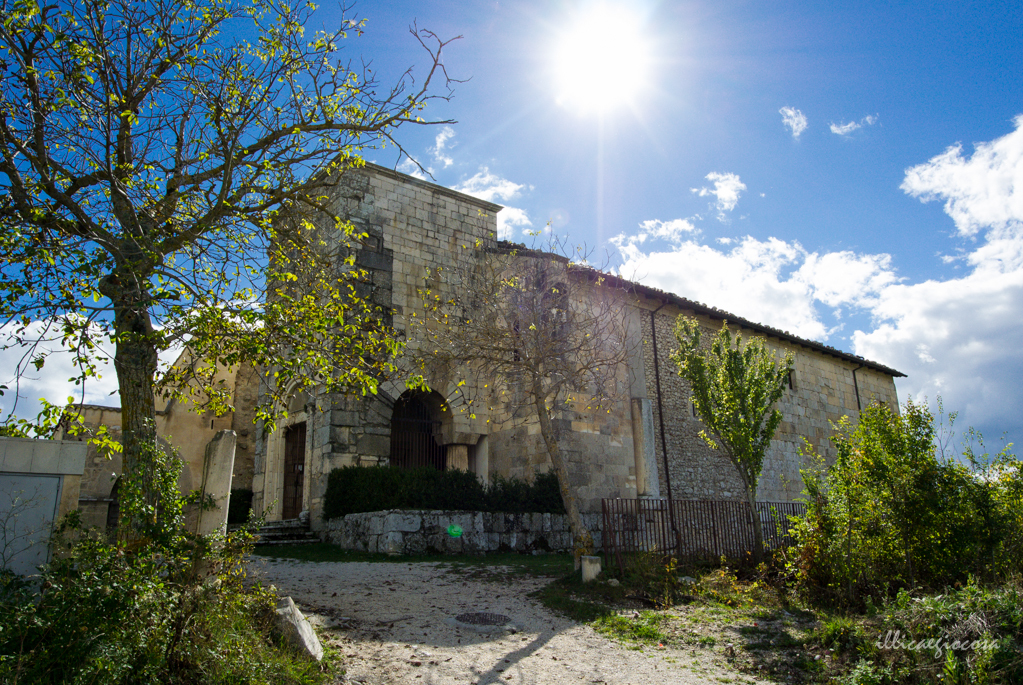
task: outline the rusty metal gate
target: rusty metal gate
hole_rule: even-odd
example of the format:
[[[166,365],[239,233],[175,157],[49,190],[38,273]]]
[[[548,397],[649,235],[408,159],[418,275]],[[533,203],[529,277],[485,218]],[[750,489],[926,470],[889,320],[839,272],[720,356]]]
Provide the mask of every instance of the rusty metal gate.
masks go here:
[[[732,559],[742,559],[752,552],[754,539],[749,503],[729,501],[673,500],[671,511],[667,499],[603,499],[602,503],[603,523],[603,544],[606,566],[613,562],[624,572],[625,555],[641,552],[658,552],[689,561],[716,560],[723,556]],[[805,514],[805,505],[798,503],[757,502],[757,512],[760,517],[765,549],[776,548],[788,540],[788,517]]]
[[[445,448],[437,443],[434,435],[439,432],[441,422],[432,420],[429,407],[414,395],[395,402],[391,423],[390,454],[390,465],[402,468],[433,467],[442,471],[445,467]]]

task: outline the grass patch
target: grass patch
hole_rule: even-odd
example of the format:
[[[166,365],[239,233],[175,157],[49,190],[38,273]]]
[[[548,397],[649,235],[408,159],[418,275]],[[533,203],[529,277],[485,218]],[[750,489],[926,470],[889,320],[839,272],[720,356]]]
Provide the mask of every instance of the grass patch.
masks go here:
[[[665,643],[667,637],[658,629],[665,617],[658,613],[651,611],[645,611],[632,616],[626,616],[619,614],[606,614],[593,621],[593,627],[598,632],[623,642],[637,642],[647,644]]]

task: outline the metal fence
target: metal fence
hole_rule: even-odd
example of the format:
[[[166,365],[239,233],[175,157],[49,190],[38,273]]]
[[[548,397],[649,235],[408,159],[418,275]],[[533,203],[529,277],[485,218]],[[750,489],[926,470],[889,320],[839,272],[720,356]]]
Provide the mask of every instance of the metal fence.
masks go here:
[[[687,561],[716,560],[723,556],[732,559],[742,559],[753,550],[754,536],[749,504],[745,502],[727,501],[673,500],[671,509],[667,499],[603,499],[602,503],[603,523],[603,545],[606,567],[613,561],[624,573],[625,555],[640,552],[660,552]],[[765,549],[774,549],[789,538],[789,516],[805,514],[805,505],[798,503],[757,502],[757,512],[760,517]]]

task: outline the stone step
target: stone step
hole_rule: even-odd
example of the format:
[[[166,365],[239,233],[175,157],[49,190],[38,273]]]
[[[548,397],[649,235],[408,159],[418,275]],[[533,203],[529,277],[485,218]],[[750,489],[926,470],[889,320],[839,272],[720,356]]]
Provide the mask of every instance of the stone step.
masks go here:
[[[257,532],[257,539],[255,544],[259,546],[291,544],[306,544],[319,541],[318,535],[310,531],[308,523],[298,519],[275,521],[263,525]]]
[[[307,536],[291,538],[258,538],[254,546],[279,546],[288,545],[311,544],[320,542],[319,537],[312,533],[308,533]]]

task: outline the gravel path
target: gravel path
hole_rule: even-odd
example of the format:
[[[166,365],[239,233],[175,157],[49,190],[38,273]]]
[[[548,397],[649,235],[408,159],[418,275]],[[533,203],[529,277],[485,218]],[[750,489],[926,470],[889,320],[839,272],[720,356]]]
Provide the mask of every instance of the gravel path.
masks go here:
[[[441,563],[356,563],[306,562],[256,557],[249,563],[252,575],[276,587],[280,595],[289,595],[322,626],[321,635],[345,656],[346,677],[342,682],[375,685],[398,683],[426,683],[431,685],[496,684],[553,685],[587,683],[613,685],[640,684],[747,683],[758,682],[727,668],[721,657],[709,650],[631,649],[607,639],[588,628],[554,614],[526,595],[544,586],[549,579],[515,576],[502,580],[473,578],[473,569],[453,568]],[[457,622],[454,617],[473,611],[508,615],[511,627],[473,628]]]

